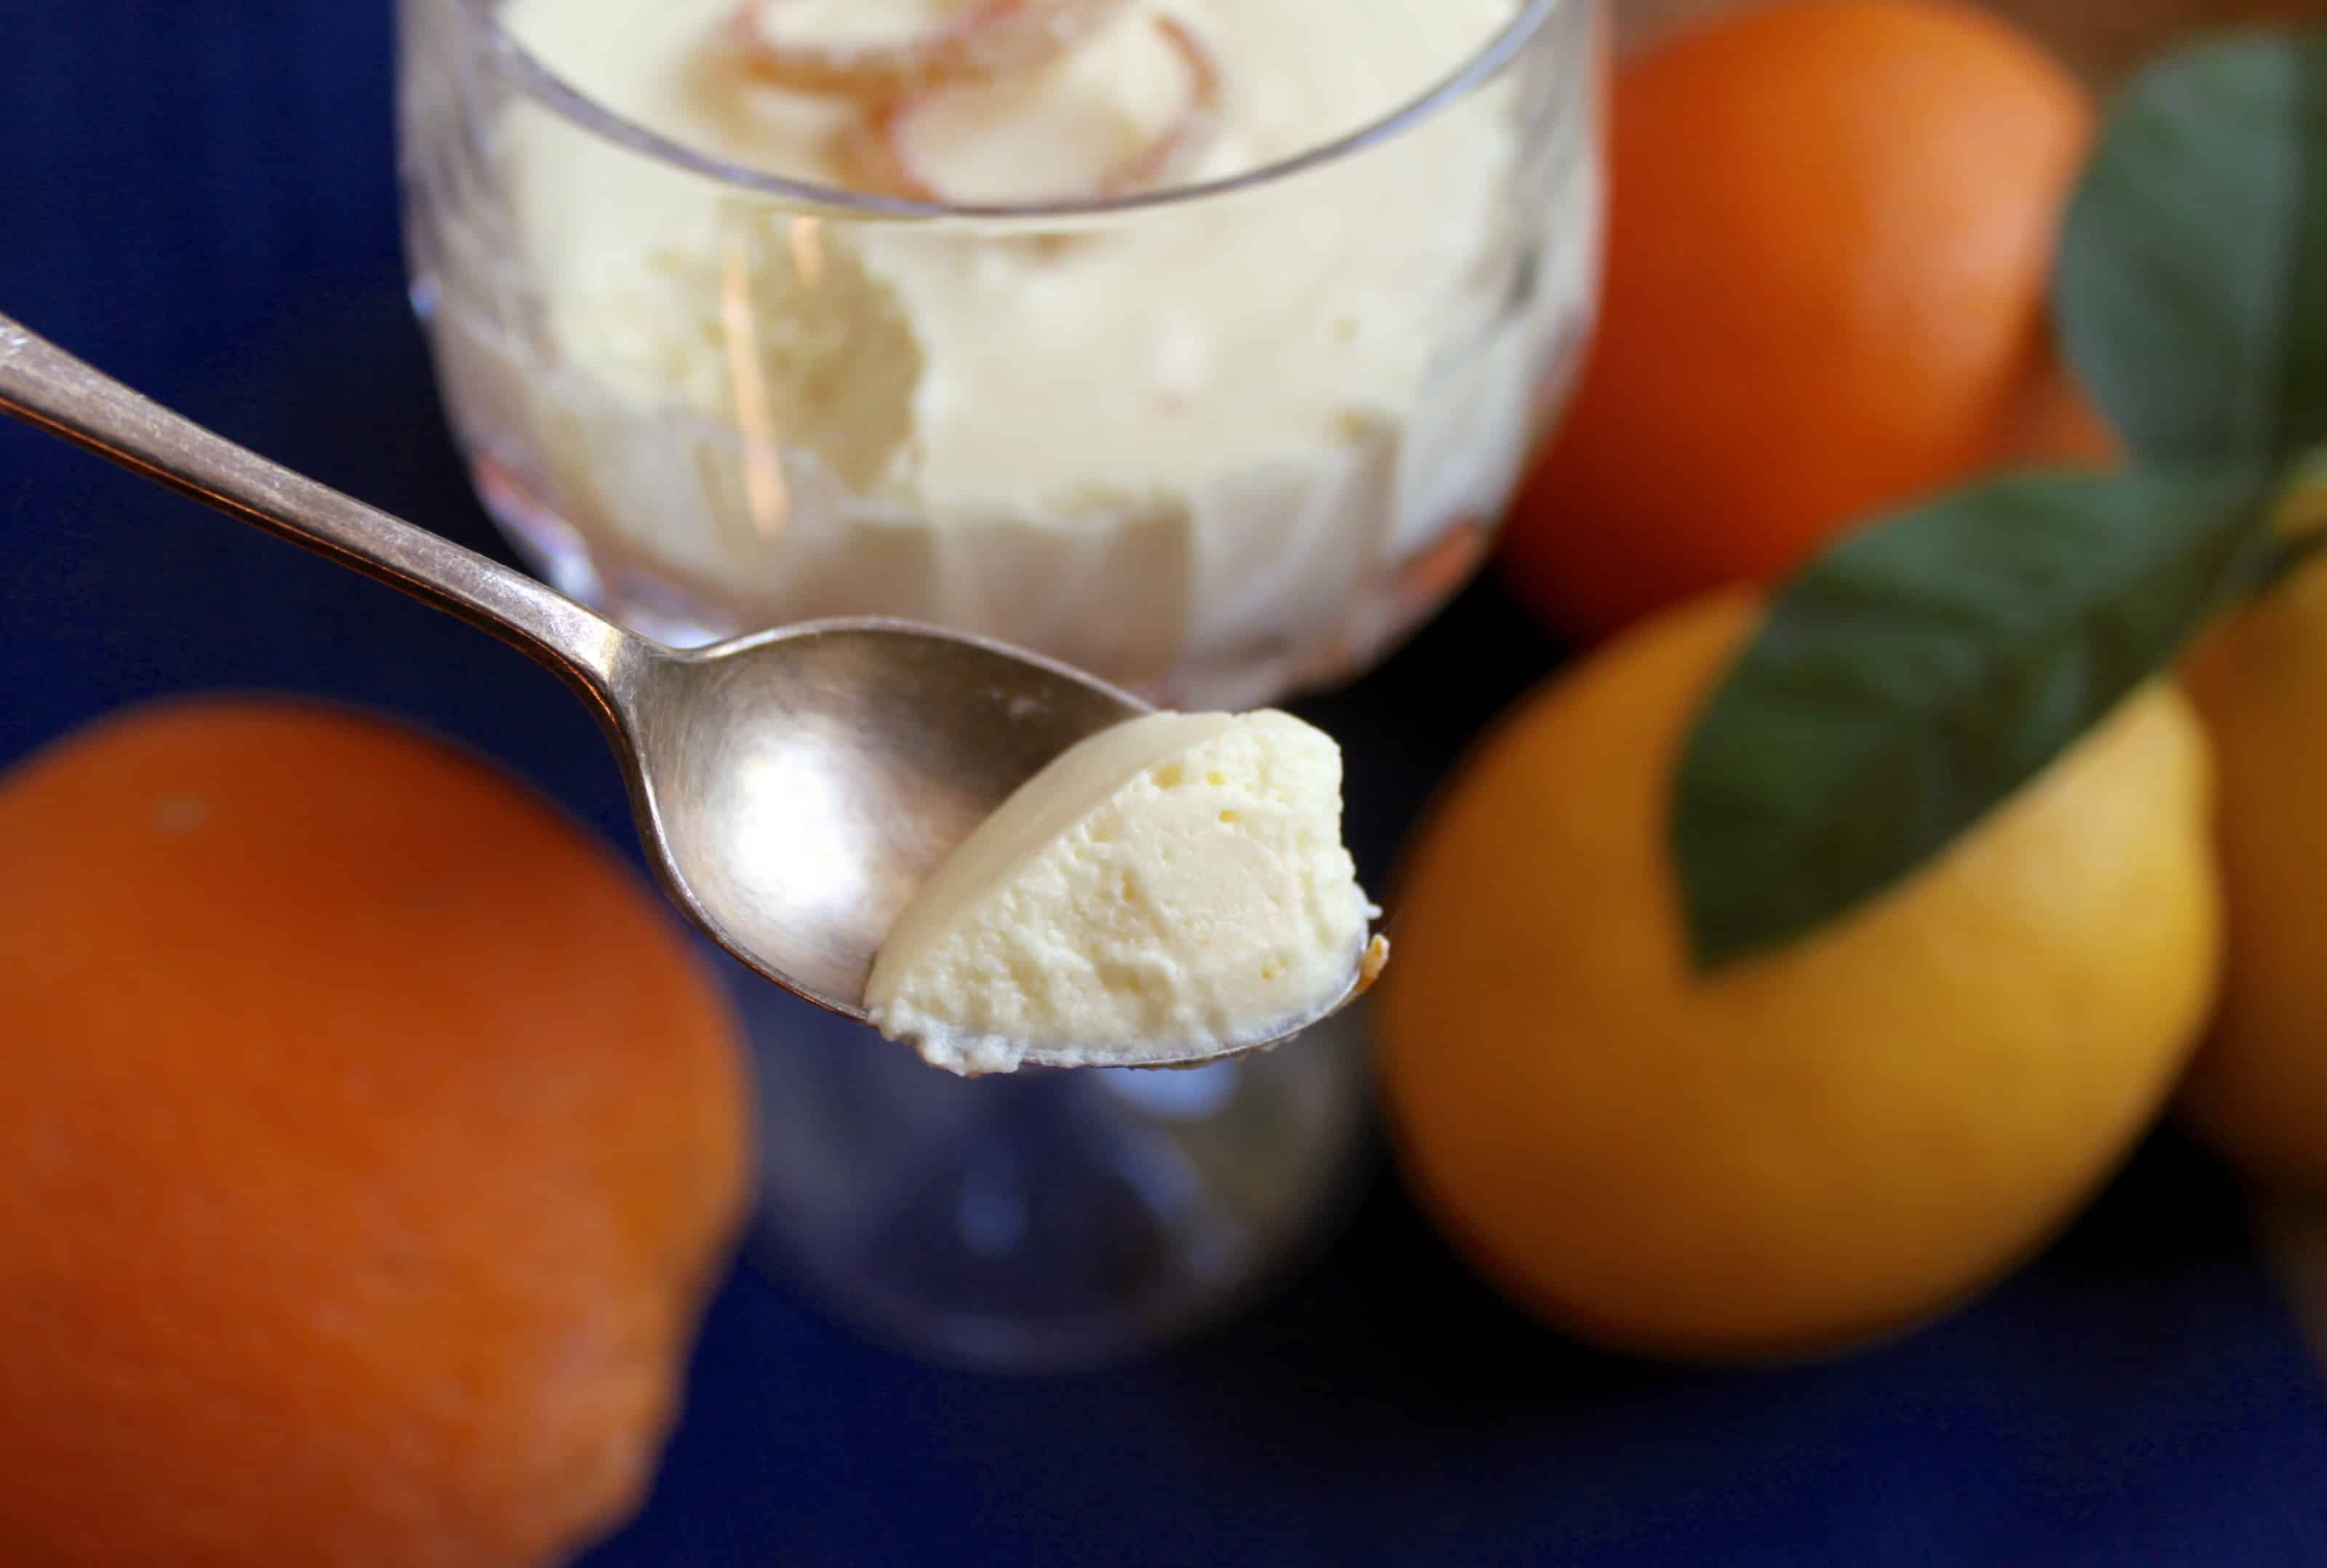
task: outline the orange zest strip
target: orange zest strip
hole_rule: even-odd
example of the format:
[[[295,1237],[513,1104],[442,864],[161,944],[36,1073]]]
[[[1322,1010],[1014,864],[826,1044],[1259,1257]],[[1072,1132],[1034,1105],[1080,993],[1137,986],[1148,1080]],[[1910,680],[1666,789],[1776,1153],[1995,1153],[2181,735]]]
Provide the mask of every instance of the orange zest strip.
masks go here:
[[[1097,194],[1113,196],[1163,185],[1182,169],[1195,163],[1219,131],[1224,74],[1218,57],[1191,27],[1174,17],[1160,16],[1154,20],[1158,31],[1181,59],[1189,79],[1189,95],[1179,114],[1154,138],[1100,179]]]
[[[1084,42],[1127,6],[1131,0],[985,0],[959,20],[915,38],[882,44],[839,46],[789,41],[770,30],[758,0],[746,0],[729,18],[727,33],[751,71],[774,85],[802,93],[852,98],[870,106],[892,104],[940,89],[1037,68]]]
[[[1158,33],[1182,61],[1189,81],[1189,94],[1178,113],[1154,135],[1086,188],[1056,192],[1051,199],[1062,201],[1113,197],[1162,185],[1198,159],[1218,132],[1225,75],[1218,58],[1194,30],[1178,19],[1160,15],[1154,21]],[[935,204],[949,200],[939,187],[917,168],[907,141],[911,119],[939,96],[930,92],[873,108],[865,120],[843,132],[836,154],[852,184],[860,189]]]

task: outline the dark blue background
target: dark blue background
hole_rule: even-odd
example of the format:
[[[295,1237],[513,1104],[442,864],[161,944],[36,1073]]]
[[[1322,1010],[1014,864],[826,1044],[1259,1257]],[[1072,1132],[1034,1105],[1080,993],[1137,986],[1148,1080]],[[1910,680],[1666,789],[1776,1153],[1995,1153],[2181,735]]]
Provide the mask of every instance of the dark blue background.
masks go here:
[[[1645,1368],[1584,1351],[1521,1321],[1465,1280],[1384,1174],[1323,1264],[1254,1316],[1146,1365],[1103,1375],[1022,1382],[929,1370],[849,1338],[749,1269],[735,1276],[711,1312],[684,1422],[648,1512],[593,1564],[2280,1564],[2327,1561],[2327,1401],[2248,1246],[2220,1173],[2169,1138],[2154,1144],[2091,1217],[2042,1262],[1972,1309],[1906,1340],[1818,1368],[1717,1377]],[[384,0],[0,0],[0,308],[232,436],[468,543],[501,554],[455,465],[402,292],[389,126],[389,20]],[[547,675],[451,621],[14,426],[0,437],[0,761],[114,705],[160,691],[225,686],[315,690],[412,715],[502,757],[618,840],[628,835],[615,775],[585,714]],[[1477,589],[1388,670],[1318,708],[1353,753],[1352,833],[1371,879],[1430,783],[1474,726],[1555,655],[1491,588]]]

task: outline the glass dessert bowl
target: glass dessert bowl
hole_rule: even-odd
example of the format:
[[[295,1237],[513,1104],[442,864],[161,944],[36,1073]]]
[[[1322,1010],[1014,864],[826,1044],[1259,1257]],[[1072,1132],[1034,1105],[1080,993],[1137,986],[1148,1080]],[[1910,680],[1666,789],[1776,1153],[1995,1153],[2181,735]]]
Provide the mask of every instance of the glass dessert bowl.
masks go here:
[[[1170,708],[1247,708],[1357,674],[1442,603],[1482,555],[1533,443],[1565,399],[1592,312],[1599,237],[1601,19],[1587,0],[402,0],[400,117],[413,292],[480,494],[520,552],[560,590],[678,645],[824,615],[892,614],[994,636],[1073,662]],[[1360,1097],[1350,1052],[1327,1039],[1209,1069],[1173,1090],[1064,1075],[1008,1085],[903,1083],[881,1041],[848,1030],[832,1046],[762,1050],[770,1098],[850,1116],[911,1096],[911,1124],[983,1130],[1047,1173],[1131,1182],[1125,1204],[1074,1207],[1068,1230],[1146,1212],[1167,1237],[1076,1308],[1083,1360],[1149,1339],[1232,1293],[1316,1211],[1356,1125]],[[1004,1266],[969,1240],[973,1175],[1002,1156],[865,1134],[849,1154],[871,1190],[909,1160],[917,1213],[954,1214],[977,1266],[880,1265],[886,1294],[867,1298],[871,1214],[812,1199],[832,1182],[771,1146],[769,1213],[787,1253],[866,1316],[923,1348],[990,1363],[1044,1359],[1042,1271],[1093,1238],[1021,1223]],[[1186,1224],[1234,1207],[1241,1243],[1211,1237],[1201,1270]],[[755,1001],[772,1038],[836,1028]],[[1225,1135],[1238,1147],[1231,1206],[1215,1150]],[[936,1302],[941,1280],[975,1278],[974,1300]],[[1255,1106],[1298,1106],[1299,1134]]]
[[[527,556],[564,590],[682,644],[827,614],[892,614],[995,636],[1070,661],[1168,706],[1243,708],[1357,673],[1461,583],[1572,377],[1592,303],[1599,215],[1594,16],[1580,0],[1133,5],[1028,89],[1014,82],[938,94],[890,135],[915,173],[854,191],[868,110],[846,97],[771,86],[734,33],[735,0],[405,0],[403,121],[413,272],[454,422],[489,506]],[[1168,135],[1200,84],[1153,21],[1184,18],[1216,74],[1212,129],[1168,187],[1107,195],[1111,145]],[[756,14],[902,8],[763,0]]]

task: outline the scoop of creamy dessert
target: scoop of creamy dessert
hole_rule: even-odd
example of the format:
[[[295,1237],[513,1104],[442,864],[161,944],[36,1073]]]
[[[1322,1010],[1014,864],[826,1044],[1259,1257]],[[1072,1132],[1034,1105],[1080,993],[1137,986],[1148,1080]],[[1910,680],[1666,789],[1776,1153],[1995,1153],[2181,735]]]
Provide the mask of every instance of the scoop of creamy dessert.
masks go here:
[[[885,1035],[912,1044],[929,1063],[967,1075],[1046,1066],[1179,1065],[1270,1042],[1327,1012],[1379,969],[1387,944],[1368,935],[1371,907],[1341,835],[1341,756],[1332,738],[1289,714],[1269,710],[1248,714],[1156,713],[1098,733],[1067,751],[1020,789],[950,854],[906,907],[877,957],[866,992],[867,1014]]]

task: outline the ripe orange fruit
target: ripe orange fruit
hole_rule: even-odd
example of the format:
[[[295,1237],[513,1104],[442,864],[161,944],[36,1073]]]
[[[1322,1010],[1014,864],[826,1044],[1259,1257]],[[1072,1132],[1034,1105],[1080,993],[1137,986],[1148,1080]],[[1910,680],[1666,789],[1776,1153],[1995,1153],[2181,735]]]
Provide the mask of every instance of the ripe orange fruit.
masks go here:
[[[2061,759],[1903,882],[1800,941],[1705,976],[1689,964],[1667,830],[1673,773],[1691,717],[1753,621],[1751,603],[1724,595],[1663,615],[1619,639],[1507,715],[1452,782],[1414,842],[1393,898],[1397,954],[1373,994],[1379,1073],[1400,1159],[1425,1203],[1481,1269],[1522,1303],[1577,1331],[1632,1349],[1714,1359],[1815,1349],[1907,1323],[1976,1289],[2035,1246],[2104,1178],[2154,1116],[2201,1029],[2217,973],[2220,916],[2209,836],[2210,768],[2205,740],[2186,702],[2166,683],[2137,693]]]
[[[2035,45],[1983,10],[1938,0],[1782,0],[1677,32],[1622,70],[1613,95],[1608,243],[1601,325],[1575,401],[1519,500],[1501,550],[1508,580],[1537,611],[1572,634],[1595,638],[1667,604],[1715,586],[1781,575],[1861,516],[1940,490],[2005,457],[2089,461],[2111,448],[2103,427],[2064,378],[2047,344],[2044,302],[2059,222],[2093,126],[2084,89]]]
[[[505,1568],[544,1562],[617,1522],[640,1497],[674,1407],[679,1364],[745,1193],[748,1098],[724,995],[657,904],[606,851],[520,789],[463,755],[370,718],[276,701],[191,701],[142,710],[69,738],[0,779],[0,1561],[49,1568]]]

